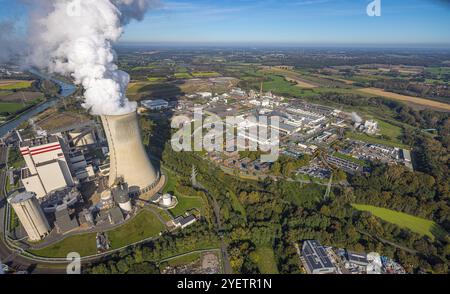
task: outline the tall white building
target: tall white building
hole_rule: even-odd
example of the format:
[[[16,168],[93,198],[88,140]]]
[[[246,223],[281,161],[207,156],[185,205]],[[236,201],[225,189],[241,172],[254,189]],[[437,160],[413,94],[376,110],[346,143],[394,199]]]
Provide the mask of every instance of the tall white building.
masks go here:
[[[34,192],[38,199],[43,197],[52,191],[74,185],[74,181],[70,171],[66,156],[63,150],[63,143],[61,138],[54,136],[42,137],[21,142],[20,147],[21,153],[25,160],[27,168],[22,169],[21,176],[22,183],[28,192]]]
[[[50,231],[50,227],[41,207],[34,193],[26,192],[10,197],[8,201],[14,210],[31,241],[38,241],[44,238]]]

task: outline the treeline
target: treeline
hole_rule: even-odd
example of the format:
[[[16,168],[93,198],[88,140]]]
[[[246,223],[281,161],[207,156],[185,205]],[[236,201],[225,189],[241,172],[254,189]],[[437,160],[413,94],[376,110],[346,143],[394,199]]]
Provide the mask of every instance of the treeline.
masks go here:
[[[192,251],[215,248],[219,246],[219,239],[206,222],[200,222],[195,225],[187,228],[181,231],[177,231],[173,233],[165,233],[158,239],[145,244],[128,249],[98,262],[91,264],[85,269],[85,273],[96,274],[156,274],[160,273],[158,263],[162,260],[174,256]]]

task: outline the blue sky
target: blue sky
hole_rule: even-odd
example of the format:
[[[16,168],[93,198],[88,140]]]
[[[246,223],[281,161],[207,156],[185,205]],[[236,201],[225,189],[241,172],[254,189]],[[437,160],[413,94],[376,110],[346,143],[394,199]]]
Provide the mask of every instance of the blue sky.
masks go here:
[[[270,43],[318,45],[327,44],[450,44],[450,1],[438,0],[382,0],[382,17],[368,17],[365,9],[370,0],[167,0],[161,0],[161,7],[150,11],[144,21],[131,23],[126,29],[122,41],[135,42],[214,43]],[[23,11],[18,5],[16,0],[1,0],[0,20],[16,18],[23,19]]]

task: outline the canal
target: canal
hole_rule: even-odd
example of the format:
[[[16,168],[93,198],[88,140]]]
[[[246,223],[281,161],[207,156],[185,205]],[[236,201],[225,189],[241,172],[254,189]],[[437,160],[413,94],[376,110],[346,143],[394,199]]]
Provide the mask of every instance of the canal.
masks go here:
[[[45,75],[39,72],[34,70],[30,70],[30,74],[31,73],[41,79],[49,80],[57,84],[60,88],[59,96],[48,100],[26,111],[14,119],[9,121],[4,124],[0,126],[0,138],[4,136],[9,132],[14,130],[20,125],[34,116],[40,113],[53,106],[57,103],[59,99],[64,98],[70,96],[75,93],[77,89],[74,85],[66,83],[60,80]]]

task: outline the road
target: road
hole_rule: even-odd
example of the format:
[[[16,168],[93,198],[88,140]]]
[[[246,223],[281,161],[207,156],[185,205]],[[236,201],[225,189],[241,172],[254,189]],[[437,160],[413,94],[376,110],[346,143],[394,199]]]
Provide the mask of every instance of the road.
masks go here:
[[[212,204],[216,222],[216,228],[219,235],[221,239],[221,249],[223,261],[224,269],[224,274],[232,274],[233,272],[228,256],[227,245],[224,239],[223,232],[224,228],[221,220],[220,211],[220,207],[215,199],[206,188],[201,185],[202,184],[197,183],[197,186],[193,188],[195,188],[202,191],[206,194],[208,198],[210,203]]]

